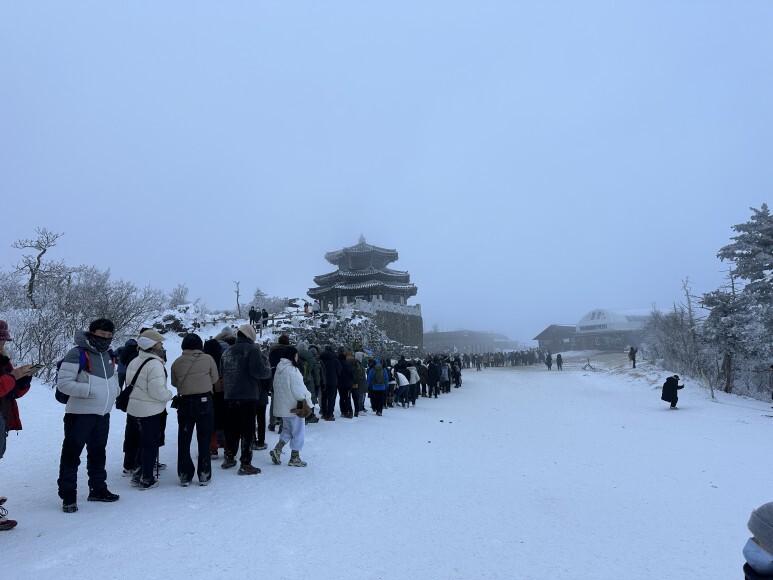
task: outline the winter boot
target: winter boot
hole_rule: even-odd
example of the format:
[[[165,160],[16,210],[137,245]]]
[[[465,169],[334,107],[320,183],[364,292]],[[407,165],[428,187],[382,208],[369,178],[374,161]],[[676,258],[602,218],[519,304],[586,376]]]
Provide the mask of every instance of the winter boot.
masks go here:
[[[91,490],[87,498],[87,501],[102,502],[114,502],[119,499],[119,495],[111,493],[106,487],[97,491]]]
[[[282,449],[285,443],[281,440],[276,443],[275,448],[270,451],[270,456],[273,463],[277,465],[281,464],[281,457]]]
[[[140,480],[138,488],[140,490],[146,490],[158,487],[160,481],[156,478],[152,478],[149,480]]]
[[[223,463],[221,464],[221,468],[224,469],[229,469],[235,466],[236,466],[236,462],[233,456],[225,455]]]
[[[0,531],[6,531],[12,529],[17,526],[17,521],[7,518],[8,512],[5,508],[0,507]],[[4,503],[5,499],[6,498],[2,498]]]
[[[288,462],[288,466],[301,467],[306,467],[307,463],[304,461],[302,461],[299,455],[299,451],[292,451],[290,460]]]
[[[238,475],[249,475],[260,474],[261,470],[257,467],[254,466],[249,463],[242,463],[238,471]]]

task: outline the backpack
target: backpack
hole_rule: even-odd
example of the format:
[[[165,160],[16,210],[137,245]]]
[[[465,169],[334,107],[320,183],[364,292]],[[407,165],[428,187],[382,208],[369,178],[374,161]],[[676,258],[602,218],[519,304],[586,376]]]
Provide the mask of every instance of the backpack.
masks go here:
[[[450,380],[449,377],[449,372],[448,365],[444,364],[441,369],[441,381],[446,381]]]
[[[93,368],[92,365],[89,352],[83,347],[78,346],[79,354],[79,367],[76,375],[85,370],[91,374]],[[55,398],[60,404],[65,404],[69,401],[70,395],[64,393],[57,388],[55,388]],[[64,358],[56,362],[56,372],[54,378],[54,384],[58,383],[58,372],[64,360]],[[116,357],[111,348],[108,351],[112,365],[116,365]]]
[[[372,377],[371,384],[377,386],[381,386],[385,384],[384,370],[382,364],[376,364],[374,368],[374,372]]]
[[[78,346],[79,354],[79,367],[76,376],[86,369],[90,374],[93,368],[92,366],[89,353],[85,348]],[[69,401],[70,395],[64,393],[57,388],[55,388],[55,397],[58,402],[65,405]],[[58,373],[63,362],[64,362],[64,358],[56,362],[56,371],[54,379],[55,385],[58,381]],[[111,353],[111,359],[112,357],[112,351]]]

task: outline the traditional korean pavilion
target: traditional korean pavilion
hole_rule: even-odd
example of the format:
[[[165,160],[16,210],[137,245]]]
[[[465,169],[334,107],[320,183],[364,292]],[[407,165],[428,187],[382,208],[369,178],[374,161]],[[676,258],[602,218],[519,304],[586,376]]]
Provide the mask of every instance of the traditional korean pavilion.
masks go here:
[[[383,302],[406,306],[408,298],[417,295],[417,289],[410,279],[408,272],[389,269],[388,264],[398,260],[398,251],[391,249],[387,249],[371,245],[361,236],[358,244],[325,254],[325,260],[338,267],[336,271],[314,277],[314,281],[319,287],[309,289],[307,294],[313,299],[319,300],[323,308],[330,303],[337,307],[353,304],[358,300],[369,302]]]

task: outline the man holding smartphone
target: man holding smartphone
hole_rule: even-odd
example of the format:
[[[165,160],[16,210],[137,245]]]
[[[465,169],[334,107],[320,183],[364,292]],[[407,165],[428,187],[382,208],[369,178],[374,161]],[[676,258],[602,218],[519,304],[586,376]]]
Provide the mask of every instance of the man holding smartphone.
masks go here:
[[[27,364],[15,369],[10,361],[10,357],[5,347],[6,342],[12,342],[6,321],[0,320],[0,459],[4,455],[6,448],[6,440],[7,432],[11,430],[21,430],[22,426],[19,416],[16,400],[26,394],[29,389],[34,368]],[[8,512],[3,506],[6,500],[5,496],[0,498],[0,531],[6,531],[15,527],[17,522],[6,517]]]

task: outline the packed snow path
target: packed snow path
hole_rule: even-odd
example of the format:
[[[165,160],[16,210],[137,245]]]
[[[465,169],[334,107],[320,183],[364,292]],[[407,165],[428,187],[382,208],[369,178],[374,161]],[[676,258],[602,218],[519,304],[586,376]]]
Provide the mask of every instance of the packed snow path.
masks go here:
[[[2,535],[4,567],[8,578],[245,577],[386,578],[645,579],[698,578],[723,580],[740,576],[748,515],[753,508],[773,499],[769,458],[773,411],[767,403],[720,394],[717,402],[688,381],[676,412],[658,398],[665,373],[644,363],[630,370],[623,355],[590,356],[596,371],[582,371],[584,359],[567,354],[563,372],[539,366],[464,371],[464,386],[436,400],[419,399],[415,408],[385,410],[383,417],[367,416],[309,425],[303,456],[309,467],[293,468],[272,465],[267,451],[255,452],[254,463],[264,471],[258,476],[237,476],[235,468],[224,472],[214,460],[211,486],[180,488],[175,473],[177,423],[172,411],[160,459],[169,465],[156,489],[139,492],[121,474],[121,451],[125,414],[114,410],[108,452],[108,484],[122,498],[115,504],[87,503],[85,450],[79,474],[79,512],[64,515],[56,489],[63,407],[55,402],[51,390],[38,382],[19,403],[25,431],[10,434],[7,455],[0,463],[0,492],[19,527]],[[267,433],[270,448],[278,435]]]

